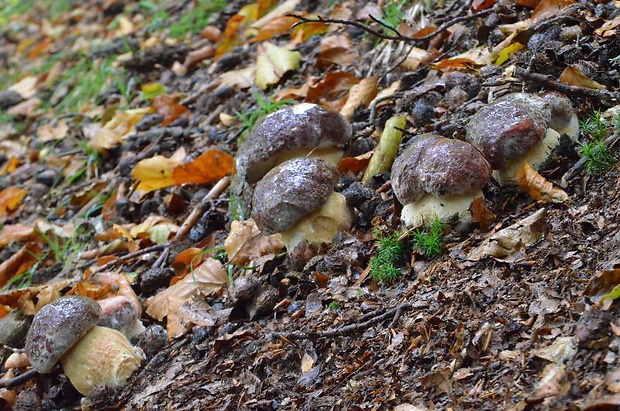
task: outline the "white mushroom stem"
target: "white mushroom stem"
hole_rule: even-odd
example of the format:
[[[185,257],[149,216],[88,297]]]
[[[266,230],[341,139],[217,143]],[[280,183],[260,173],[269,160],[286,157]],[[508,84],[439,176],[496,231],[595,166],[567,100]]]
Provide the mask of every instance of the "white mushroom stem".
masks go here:
[[[478,198],[483,197],[482,191],[478,191],[472,194],[459,195],[444,197],[437,197],[430,194],[424,194],[421,198],[414,202],[404,206],[401,213],[401,219],[406,226],[414,228],[430,225],[435,216],[445,222],[457,217],[459,222],[466,223],[471,222],[471,218],[470,205]]]
[[[516,181],[516,175],[518,171],[522,166],[525,161],[536,170],[546,161],[553,150],[559,143],[560,139],[560,134],[553,129],[549,128],[546,133],[545,138],[537,145],[523,155],[511,159],[505,167],[499,170],[493,171],[493,176],[499,184],[503,186],[508,185],[514,185]]]
[[[297,245],[304,241],[307,241],[313,244],[330,243],[337,232],[350,229],[354,220],[354,215],[346,203],[345,197],[341,193],[334,192],[329,196],[327,200],[321,207],[306,215],[299,220],[289,229],[281,233],[281,237],[289,252],[293,251]]]
[[[559,120],[556,121],[553,117],[551,120],[549,126],[559,133],[559,135],[566,135],[573,141],[577,141],[579,134],[579,121],[577,115],[573,114],[567,124]]]
[[[132,346],[125,336],[121,332],[105,327],[95,326],[85,335],[68,351],[60,358],[65,373],[77,391],[87,397],[96,386],[115,387],[125,384],[134,371],[139,368],[144,358],[142,351],[138,348]]]

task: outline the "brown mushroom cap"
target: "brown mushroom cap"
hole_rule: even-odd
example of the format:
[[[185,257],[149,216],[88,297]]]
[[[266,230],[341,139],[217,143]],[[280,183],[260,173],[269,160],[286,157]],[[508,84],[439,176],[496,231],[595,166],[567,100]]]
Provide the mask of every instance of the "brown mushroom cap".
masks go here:
[[[62,355],[67,351],[96,324],[101,314],[100,304],[89,298],[78,296],[66,296],[58,299],[44,306],[35,316],[26,339],[25,350],[33,367],[41,373],[50,372]]]
[[[520,156],[539,144],[545,137],[551,114],[549,105],[541,97],[526,93],[513,93],[502,97],[481,109],[471,117],[466,129],[466,140],[480,150],[487,159],[493,169],[500,169],[506,166],[510,159]]]
[[[338,174],[334,167],[322,159],[305,157],[288,160],[269,171],[256,185],[253,200],[252,216],[258,227],[267,232],[281,232],[286,230],[302,217],[322,205],[331,194],[338,180]]]
[[[397,199],[403,204],[413,203],[427,193],[437,197],[443,197],[468,194],[480,190],[490,180],[491,174],[490,165],[478,150],[470,144],[462,141],[450,139],[435,134],[424,134],[415,138],[412,143],[394,162],[392,169],[392,186]]]
[[[305,103],[281,109],[267,116],[246,139],[240,148],[237,158],[237,170],[240,177],[251,183],[258,181],[272,168],[278,163],[278,157],[296,148],[306,148],[310,149],[323,148],[334,148],[342,145],[351,139],[352,133],[350,124],[340,113],[315,104]]]

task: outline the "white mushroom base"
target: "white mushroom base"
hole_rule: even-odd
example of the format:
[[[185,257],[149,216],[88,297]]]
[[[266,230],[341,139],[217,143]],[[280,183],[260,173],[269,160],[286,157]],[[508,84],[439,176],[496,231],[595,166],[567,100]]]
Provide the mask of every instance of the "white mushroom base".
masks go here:
[[[525,161],[536,170],[546,161],[553,150],[559,143],[560,139],[560,134],[553,129],[549,128],[546,133],[545,138],[536,146],[526,153],[513,159],[503,168],[493,172],[493,176],[499,184],[503,186],[516,184],[516,176],[518,171],[522,166]]]
[[[442,222],[453,221],[458,221],[462,223],[467,223],[471,222],[471,218],[470,205],[478,198],[484,197],[482,191],[478,191],[472,194],[444,197],[438,197],[428,194],[426,194],[418,200],[403,207],[401,214],[401,219],[406,226],[414,228],[430,225],[436,215]]]
[[[339,193],[335,192],[330,195],[325,203],[319,208],[304,216],[289,229],[281,233],[281,238],[286,247],[288,252],[292,252],[301,242],[306,241],[312,244],[330,243],[337,232],[350,229],[354,221],[354,216],[350,208],[347,206],[345,197]]]

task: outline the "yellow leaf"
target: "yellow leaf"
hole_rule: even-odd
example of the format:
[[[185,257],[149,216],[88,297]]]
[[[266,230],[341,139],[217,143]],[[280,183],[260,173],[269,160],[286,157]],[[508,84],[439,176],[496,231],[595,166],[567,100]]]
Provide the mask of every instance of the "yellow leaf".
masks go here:
[[[138,186],[138,190],[148,191],[147,192],[166,187],[176,185],[172,173],[173,169],[180,164],[176,161],[162,156],[156,156],[149,159],[144,159],[137,163],[132,173],[133,178],[140,181]]]
[[[10,211],[15,210],[20,203],[23,198],[27,193],[27,191],[23,189],[15,187],[8,187],[1,191],[0,192],[0,216]]]
[[[495,62],[496,65],[499,66],[506,62],[510,56],[525,47],[521,43],[517,42],[515,42],[506,47],[500,51],[498,52],[498,56]]]
[[[348,119],[352,117],[356,108],[360,106],[367,107],[377,94],[378,88],[377,89],[378,77],[368,77],[363,79],[357,84],[351,87],[348,97],[343,107],[341,108],[340,113]]]
[[[198,184],[205,184],[212,183],[231,173],[234,169],[234,159],[230,154],[217,150],[209,150],[198,157],[193,161],[187,164],[175,167],[172,171],[173,180],[175,185],[179,185],[191,183]]]
[[[561,75],[559,80],[562,83],[580,87],[602,90],[605,90],[607,87],[593,80],[588,77],[575,65],[570,66],[565,68]]]
[[[525,161],[522,166],[518,171],[516,175],[516,181],[520,188],[534,199],[538,201],[561,203],[567,201],[569,198],[566,192],[555,186],[543,177]]]
[[[255,84],[263,91],[270,86],[278,83],[281,77],[287,72],[296,70],[300,67],[301,61],[301,53],[294,51],[290,51],[283,47],[279,47],[270,43],[266,43],[259,48],[259,54],[257,60],[257,64],[255,80]]]
[[[227,255],[230,262],[236,265],[242,265],[266,255],[280,252],[285,247],[278,234],[266,236],[261,233],[252,219],[244,221],[233,221],[231,227],[230,232],[225,241],[224,246]]]

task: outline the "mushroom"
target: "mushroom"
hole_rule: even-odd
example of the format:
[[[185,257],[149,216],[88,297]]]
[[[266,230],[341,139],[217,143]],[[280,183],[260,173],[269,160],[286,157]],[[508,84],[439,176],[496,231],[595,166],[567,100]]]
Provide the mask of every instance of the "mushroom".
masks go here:
[[[514,93],[506,95],[481,109],[471,117],[466,129],[466,140],[480,150],[487,159],[495,172],[494,176],[499,183],[503,185],[514,183],[516,174],[524,162],[528,162],[533,168],[538,169],[544,164],[560,141],[562,134],[575,141],[578,135],[578,120],[570,101],[566,96],[556,92],[550,92],[540,96],[528,93]]]
[[[271,169],[282,162],[292,158],[309,156],[322,158],[336,166],[343,154],[341,146],[350,140],[352,132],[349,122],[338,112],[312,103],[304,103],[283,108],[267,116],[247,137],[239,149],[239,153],[237,157],[237,171],[240,178],[250,184],[257,182]]]
[[[101,306],[92,299],[78,296],[66,296],[58,299],[44,306],[35,316],[26,339],[25,350],[32,365],[40,373],[49,373],[60,359],[64,372],[77,390],[84,395],[88,395],[97,386],[115,387],[123,384],[140,365],[143,359],[142,353],[131,345],[123,334],[110,328],[95,326],[101,314]]]
[[[471,221],[470,207],[474,200],[483,197],[482,189],[491,178],[491,168],[488,162],[477,149],[468,143],[432,134],[424,134],[414,138],[411,144],[394,162],[392,169],[392,184],[395,195],[399,202],[404,205],[400,217],[407,226],[418,227],[430,223],[436,215],[443,221],[451,220],[455,215],[461,223],[467,223]]]
[[[130,299],[121,295],[107,298],[98,301],[102,311],[99,319],[97,325],[114,329],[122,332],[129,340],[146,329],[139,318],[139,313],[137,307],[132,303]]]
[[[338,181],[338,173],[331,164],[320,158],[303,157],[288,160],[269,171],[256,185],[253,198],[252,217],[260,229],[269,233],[281,232],[282,240],[290,253],[300,243],[304,241],[314,244],[331,242],[334,235],[339,231],[349,229],[353,221],[353,216],[343,195],[333,190]]]

